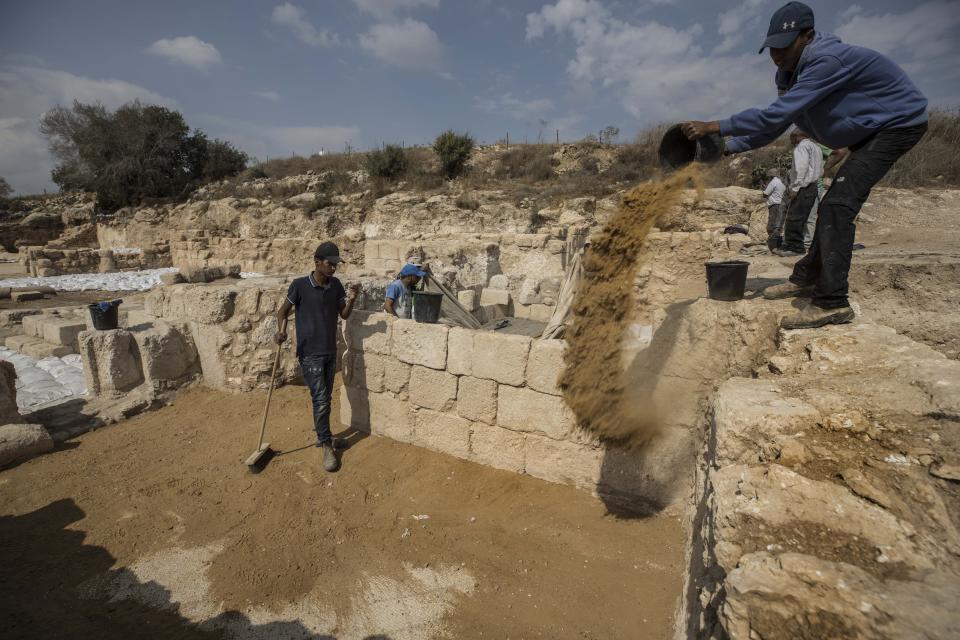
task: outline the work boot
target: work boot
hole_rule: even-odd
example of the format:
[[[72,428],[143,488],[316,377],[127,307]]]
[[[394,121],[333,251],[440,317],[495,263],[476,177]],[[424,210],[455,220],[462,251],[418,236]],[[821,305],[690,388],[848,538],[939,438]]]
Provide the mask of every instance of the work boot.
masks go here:
[[[331,441],[334,449],[337,450],[344,450],[348,448],[348,443],[346,439],[337,437],[332,437]],[[320,448],[325,444],[318,439],[315,443],[315,447]]]
[[[801,251],[797,251],[785,248],[779,248],[771,250],[773,254],[780,257],[797,257],[805,254]]]
[[[807,305],[798,313],[782,318],[780,327],[786,330],[817,328],[830,324],[843,324],[851,322],[855,318],[855,313],[850,306],[827,309],[820,308],[811,303]]]
[[[763,289],[762,294],[765,299],[772,300],[787,298],[791,297],[808,296],[812,294],[813,289],[813,285],[798,285],[788,281],[782,284],[769,286]]]
[[[323,465],[325,470],[329,472],[335,472],[339,467],[339,462],[332,443],[324,443],[321,447],[323,451]]]

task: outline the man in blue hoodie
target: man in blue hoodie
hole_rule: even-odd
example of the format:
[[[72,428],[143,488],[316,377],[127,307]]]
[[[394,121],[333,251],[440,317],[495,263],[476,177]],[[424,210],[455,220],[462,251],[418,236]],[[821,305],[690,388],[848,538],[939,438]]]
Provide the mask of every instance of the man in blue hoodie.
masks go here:
[[[690,140],[714,134],[732,137],[726,141],[726,153],[737,153],[768,145],[795,124],[820,143],[834,149],[847,147],[850,153],[820,205],[813,241],[807,254],[796,263],[789,282],[764,289],[763,296],[770,299],[810,295],[813,300],[798,313],[783,319],[781,326],[787,329],[810,328],[850,322],[855,315],[848,302],[848,277],[855,234],[855,219],[873,187],[879,182],[897,160],[917,144],[927,130],[927,100],[900,67],[879,52],[843,43],[835,36],[814,31],[814,12],[802,2],[789,2],[775,13],[760,52],[769,47],[770,55],[777,68],[778,99],[765,109],[748,109],[721,121],[684,123],[683,130]]]

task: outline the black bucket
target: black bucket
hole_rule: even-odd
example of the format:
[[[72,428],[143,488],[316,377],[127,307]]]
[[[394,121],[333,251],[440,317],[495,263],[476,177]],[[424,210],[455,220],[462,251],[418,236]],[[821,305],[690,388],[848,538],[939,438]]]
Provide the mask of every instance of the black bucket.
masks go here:
[[[668,129],[662,139],[659,149],[659,159],[663,168],[676,169],[695,161],[709,163],[718,161],[723,155],[725,146],[723,138],[718,134],[711,134],[697,140],[689,140],[681,129],[681,125],[677,124]]]
[[[426,291],[413,291],[413,299],[412,316],[414,321],[422,323],[438,323],[443,297],[442,293]]]
[[[110,330],[118,328],[118,307],[122,303],[122,299],[112,300],[89,304],[88,307],[94,329],[99,330]]]
[[[705,263],[709,297],[714,300],[727,301],[733,301],[742,300],[744,293],[749,263],[745,261],[724,261],[722,262],[711,262]]]

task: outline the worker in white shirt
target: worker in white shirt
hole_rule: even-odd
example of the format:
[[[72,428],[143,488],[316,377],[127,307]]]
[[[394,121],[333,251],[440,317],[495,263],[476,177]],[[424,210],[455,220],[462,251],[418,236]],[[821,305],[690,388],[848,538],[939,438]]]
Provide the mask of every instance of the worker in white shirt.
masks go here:
[[[765,173],[770,180],[763,192],[768,208],[767,232],[768,238],[767,243],[770,250],[778,249],[782,240],[785,213],[784,198],[786,187],[780,178],[778,169],[772,168]]]
[[[783,243],[781,247],[772,252],[779,256],[788,257],[804,255],[804,233],[806,225],[818,197],[818,182],[823,174],[823,153],[819,146],[801,129],[795,128],[789,137],[795,146],[793,153],[793,163],[788,190],[789,203],[786,215]]]

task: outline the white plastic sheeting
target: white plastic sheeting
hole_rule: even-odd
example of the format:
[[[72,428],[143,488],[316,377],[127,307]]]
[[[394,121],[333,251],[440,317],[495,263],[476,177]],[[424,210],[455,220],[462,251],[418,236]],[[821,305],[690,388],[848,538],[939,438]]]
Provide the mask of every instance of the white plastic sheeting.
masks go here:
[[[30,357],[0,345],[0,360],[11,362],[16,370],[17,405],[22,410],[57,401],[64,401],[83,395],[87,392],[80,355],[76,354],[67,355],[62,358],[51,356],[38,361]]]
[[[90,290],[113,291],[147,291],[159,283],[161,274],[179,271],[174,267],[156,269],[108,273],[73,274],[43,277],[25,277],[0,280],[0,286],[15,288],[32,288],[40,286],[49,286],[58,291],[86,291]],[[244,272],[240,274],[242,278],[262,277],[263,273],[251,272]]]

